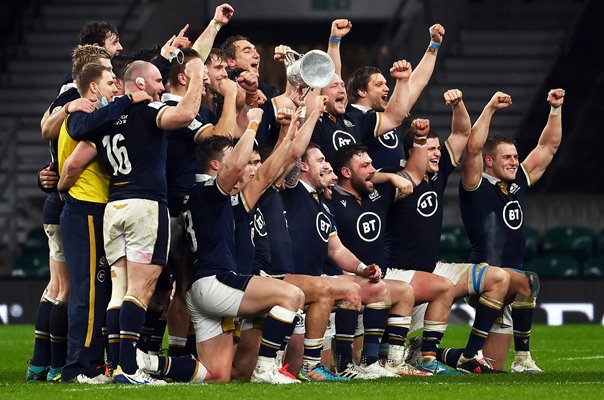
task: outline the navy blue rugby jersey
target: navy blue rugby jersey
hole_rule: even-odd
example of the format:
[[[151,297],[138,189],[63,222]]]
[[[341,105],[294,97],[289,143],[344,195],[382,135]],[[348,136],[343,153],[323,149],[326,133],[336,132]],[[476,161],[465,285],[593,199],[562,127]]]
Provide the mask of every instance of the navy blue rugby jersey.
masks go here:
[[[253,274],[257,275],[261,269],[266,272],[271,270],[271,261],[270,244],[268,236],[268,231],[264,215],[260,208],[257,205],[253,217],[253,241],[255,248],[255,252],[253,264]]]
[[[195,182],[195,174],[201,173],[201,167],[196,156],[196,140],[203,131],[211,126],[208,120],[204,119],[201,114],[198,114],[195,120],[187,127],[166,132],[167,140],[167,151],[166,172],[168,196],[168,202],[170,215],[175,216],[182,210],[182,200],[186,192]],[[162,96],[162,101],[169,106],[176,106],[182,97],[167,93]]]
[[[249,275],[253,274],[253,269],[255,253],[254,240],[254,228],[253,223],[255,208],[250,209],[246,202],[242,193],[231,196],[231,204],[233,208],[233,212],[235,225],[235,242],[236,260],[237,268],[236,272],[243,275]]]
[[[102,134],[94,138],[100,162],[110,174],[110,190],[109,201],[121,200],[131,198],[139,198],[157,201],[167,204],[167,187],[166,172],[167,142],[165,132],[157,126],[162,114],[168,107],[165,103],[159,102],[134,104]]]
[[[336,235],[335,228],[330,217],[331,212],[324,202],[321,196],[313,196],[301,180],[295,187],[283,191],[283,198],[287,216],[288,229],[292,240],[292,250],[295,266],[295,272],[298,274],[318,276],[323,273],[323,265],[328,255],[328,241],[331,235]]]
[[[292,243],[288,229],[288,224],[287,217],[282,197],[281,192],[272,185],[263,194],[260,198],[258,204],[265,222],[266,238],[268,239],[270,255],[270,265],[266,265],[262,268],[267,274],[274,275],[291,274],[296,273],[292,250]]]
[[[197,183],[191,187],[184,199],[183,219],[185,224],[185,232],[189,241],[194,258],[194,264],[193,281],[206,276],[211,276],[223,271],[237,272],[235,245],[235,226],[233,210],[230,194],[223,191],[219,186],[215,177],[211,177],[205,181]]]
[[[386,238],[386,266],[390,268],[412,269],[429,272],[433,271],[438,259],[443,219],[443,209],[444,193],[449,176],[456,166],[452,152],[446,141],[439,162],[439,171],[435,174],[426,176],[414,190],[411,195],[393,204],[389,211]]]
[[[387,183],[374,186],[374,191],[369,195],[359,199],[337,186],[333,189],[333,197],[331,201],[331,209],[335,218],[338,235],[343,244],[363,262],[367,264],[375,263],[381,267],[385,267],[385,235],[388,210],[394,200],[396,190],[393,185]]]
[[[368,153],[373,161],[372,163],[375,168],[387,172],[396,172],[402,167],[401,162],[404,158],[404,153],[402,135],[402,126],[395,129],[367,140],[363,143],[368,147]],[[346,107],[346,115],[353,120],[369,112],[350,104]]]
[[[516,268],[522,268],[525,248],[525,233],[523,223],[523,212],[522,207],[526,191],[530,186],[530,179],[522,163],[520,168],[517,172],[516,179],[506,184],[484,173],[478,188],[471,190],[467,190],[460,184],[459,189],[461,217],[468,234],[472,247],[470,261],[474,263],[485,262],[496,266]]]
[[[325,261],[323,265],[323,274],[329,276],[342,275],[342,270],[328,257]],[[325,199],[324,194],[322,195],[324,203],[330,211],[331,213],[333,209],[332,204],[332,200]],[[329,217],[334,227],[335,232],[338,232],[336,220],[334,214],[328,214]]]
[[[267,99],[260,107],[263,111],[262,119],[257,131],[256,137],[256,141],[260,147],[269,146],[273,149],[278,137],[280,126],[277,122],[271,99],[279,95],[279,90],[273,86],[268,85],[263,81],[259,81],[259,85],[258,88],[263,92]]]
[[[334,117],[325,111],[316,123],[312,136],[311,141],[319,145],[327,160],[332,160],[337,150],[342,146],[354,143],[367,143],[377,136],[378,129],[381,123],[381,113],[370,113],[358,115],[352,118],[346,114]]]

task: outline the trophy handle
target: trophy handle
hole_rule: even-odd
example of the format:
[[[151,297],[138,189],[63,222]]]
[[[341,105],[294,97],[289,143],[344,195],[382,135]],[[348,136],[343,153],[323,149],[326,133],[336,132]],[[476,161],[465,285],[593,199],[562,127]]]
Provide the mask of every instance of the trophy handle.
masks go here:
[[[291,49],[286,52],[284,57],[286,61],[286,65],[289,65],[296,61],[296,55],[299,59],[303,57],[303,54],[301,54],[294,50]]]

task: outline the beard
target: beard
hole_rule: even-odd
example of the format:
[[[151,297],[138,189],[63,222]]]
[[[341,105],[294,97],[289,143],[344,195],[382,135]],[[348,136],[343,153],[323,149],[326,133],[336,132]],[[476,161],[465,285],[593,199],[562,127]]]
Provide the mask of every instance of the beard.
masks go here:
[[[365,197],[372,193],[373,189],[369,189],[367,183],[368,182],[364,179],[360,179],[357,177],[353,177],[351,180],[351,185],[354,190],[362,197]]]

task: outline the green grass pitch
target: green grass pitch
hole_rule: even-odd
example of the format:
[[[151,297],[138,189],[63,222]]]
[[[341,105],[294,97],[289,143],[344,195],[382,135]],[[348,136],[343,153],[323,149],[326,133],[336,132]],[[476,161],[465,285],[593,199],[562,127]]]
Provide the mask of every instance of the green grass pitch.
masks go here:
[[[552,400],[565,399],[604,399],[604,327],[599,325],[568,325],[559,327],[537,326],[533,327],[532,352],[538,364],[547,373],[539,375],[498,374],[491,376],[466,375],[462,376],[452,376],[385,378],[375,381],[367,381],[336,383],[314,383],[285,386],[245,383],[211,384],[171,384],[165,387],[136,387],[121,385],[109,385],[95,386],[72,384],[26,383],[24,377],[33,346],[33,325],[17,325],[13,326],[0,326],[0,398],[13,400],[30,399],[61,400],[65,399],[142,400],[167,399],[171,400],[192,399],[235,399],[239,400],[256,399],[269,400],[296,399],[313,400],[318,399],[341,400],[372,399],[425,399],[446,400],[453,399],[492,400],[496,399],[517,400],[542,399]],[[451,325],[443,342],[443,346],[461,346],[465,344],[469,326]],[[511,361],[508,357],[508,370]]]

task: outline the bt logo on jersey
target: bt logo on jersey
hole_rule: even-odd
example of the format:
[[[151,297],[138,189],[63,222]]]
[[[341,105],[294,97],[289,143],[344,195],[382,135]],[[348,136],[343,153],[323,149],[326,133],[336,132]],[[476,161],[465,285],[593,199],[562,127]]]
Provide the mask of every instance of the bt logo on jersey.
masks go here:
[[[349,133],[341,130],[336,130],[333,134],[332,139],[334,148],[337,150],[343,146],[351,144],[356,143],[356,141],[353,136]]]
[[[523,218],[523,214],[522,209],[518,201],[509,201],[505,206],[502,214],[503,220],[507,227],[513,230],[517,230],[522,226]]]
[[[363,240],[367,242],[371,242],[376,240],[379,236],[381,231],[381,221],[378,215],[372,212],[365,212],[358,217],[357,224],[357,233],[359,237]]]
[[[393,149],[397,148],[398,144],[398,137],[394,131],[390,131],[380,136],[379,136],[378,140],[384,147],[388,148]]]
[[[417,202],[417,209],[418,213],[424,217],[430,217],[435,214],[438,208],[438,197],[435,191],[431,191],[425,193],[420,196]]]
[[[330,230],[331,230],[331,221],[327,215],[322,212],[319,212],[316,217],[316,228],[318,233],[320,237],[324,242],[328,242]]]

